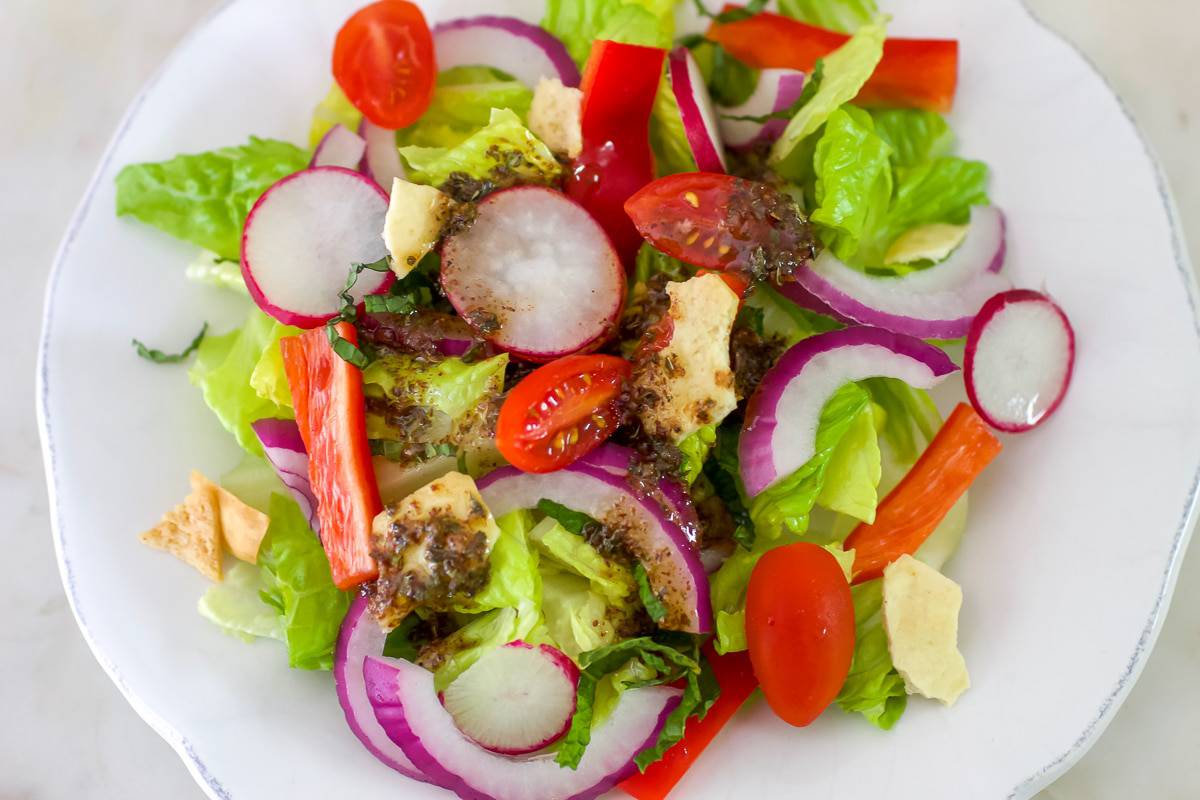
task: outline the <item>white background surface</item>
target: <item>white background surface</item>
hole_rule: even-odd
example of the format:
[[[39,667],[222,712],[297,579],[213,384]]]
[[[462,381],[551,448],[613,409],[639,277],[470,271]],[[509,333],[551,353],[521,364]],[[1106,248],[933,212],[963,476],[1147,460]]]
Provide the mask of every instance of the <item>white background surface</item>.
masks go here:
[[[44,282],[57,242],[119,117],[142,84],[187,29],[217,3],[213,0],[74,0],[68,4],[36,0],[3,0],[0,29],[0,106],[8,117],[0,135],[0,276],[8,300],[0,366],[6,384],[0,392],[0,527],[4,537],[0,612],[0,798],[202,798],[176,756],[135,715],[92,660],[71,619],[54,564],[33,408],[33,372]],[[1194,0],[1148,0],[1138,4],[1109,0],[1029,0],[1043,20],[1079,44],[1121,95],[1161,159],[1175,193],[1189,241],[1200,242],[1200,159],[1196,155],[1196,125],[1200,124],[1200,53],[1194,45],[1200,7]],[[1080,765],[1045,794],[1054,800],[1103,800],[1136,796],[1167,800],[1200,797],[1200,762],[1195,757],[1195,733],[1200,723],[1200,555],[1187,561],[1164,632],[1141,680],[1109,730]],[[1137,269],[1136,253],[1113,255]],[[1120,224],[1120,208],[1113,208],[1113,224]]]

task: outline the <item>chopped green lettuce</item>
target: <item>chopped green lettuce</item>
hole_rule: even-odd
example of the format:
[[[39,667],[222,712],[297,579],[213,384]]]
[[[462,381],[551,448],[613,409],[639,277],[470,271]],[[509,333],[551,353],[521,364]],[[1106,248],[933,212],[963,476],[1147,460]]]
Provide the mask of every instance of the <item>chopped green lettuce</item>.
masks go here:
[[[362,120],[362,114],[349,100],[335,81],[327,94],[314,109],[309,132],[309,147],[314,149],[327,132],[336,125],[340,124],[352,131],[357,131]]]
[[[746,299],[745,307],[762,311],[763,332],[767,337],[780,339],[787,348],[810,336],[840,327],[838,323],[829,318],[801,308],[783,296],[766,282],[756,286],[753,292]]]
[[[492,108],[487,125],[451,147],[427,147],[412,145],[399,148],[409,167],[408,179],[413,182],[439,186],[446,182],[453,173],[463,173],[474,179],[491,181],[499,185],[512,185],[516,183],[553,183],[561,174],[562,168],[548,147],[525,127],[516,113],[509,109]]]
[[[285,641],[283,618],[276,609],[262,600],[261,595],[266,588],[261,569],[253,565],[239,561],[225,572],[223,581],[210,587],[198,601],[198,613],[220,627],[226,633],[248,642],[258,638],[269,638]]]
[[[888,211],[886,238],[888,242],[911,227],[939,222],[961,224],[968,221],[971,206],[987,203],[988,168],[985,163],[949,156],[944,156],[910,167],[897,168],[895,196]]]
[[[193,282],[230,290],[245,296],[250,296],[242,275],[240,262],[223,258],[209,251],[201,251],[197,256],[185,269],[185,276]]]
[[[853,99],[871,75],[881,58],[886,31],[884,20],[878,19],[871,23],[861,26],[849,40],[823,60],[823,75],[819,88],[797,112],[789,122],[783,133],[773,146],[769,161],[774,164],[784,161],[800,143],[819,129],[836,109]]]
[[[468,668],[488,652],[509,642],[519,640],[530,641],[532,633],[539,623],[536,615],[523,615],[513,608],[502,608],[470,617],[467,623],[438,644],[448,655],[435,671],[434,680],[436,691],[442,691]]]
[[[265,587],[260,596],[282,615],[284,638],[288,648],[290,667],[326,671],[332,668],[333,654],[342,621],[350,605],[351,595],[338,589],[333,583],[328,560],[322,547],[296,503],[277,494],[271,497],[269,508],[270,523],[259,550],[258,559]]]
[[[955,137],[944,117],[934,112],[912,109],[878,109],[870,112],[875,132],[892,148],[891,157],[897,167],[910,167],[950,154],[954,149]]]
[[[668,80],[664,77],[660,82],[655,98],[650,119],[650,142],[654,153],[656,173],[659,177],[684,172],[693,172],[698,169],[685,133],[680,110]]]
[[[875,0],[780,0],[779,7],[780,13],[815,26],[844,33],[851,33],[860,26],[866,24],[878,14],[878,8]]]
[[[573,659],[577,659],[581,653],[611,644],[617,634],[609,617],[609,607],[604,597],[592,590],[590,582],[571,572],[557,568],[549,562],[543,562],[541,575],[542,581],[544,622],[549,635],[557,647]]]
[[[878,443],[876,422],[872,404],[868,403],[853,419],[849,428],[835,447],[826,467],[823,484],[815,502],[830,510],[870,523],[874,522],[878,500],[877,489],[881,476],[881,455]]]
[[[700,474],[717,437],[715,424],[710,424],[701,427],[688,436],[678,445],[682,455],[682,464],[681,471],[683,480],[689,485],[695,482]]]
[[[252,507],[264,513],[268,513],[271,494],[277,493],[287,497],[290,490],[284,485],[275,469],[263,456],[244,453],[240,462],[232,469],[221,476],[219,481],[221,486]]]
[[[870,393],[873,401],[883,413],[882,435],[898,461],[906,465],[911,465],[942,424],[942,420],[928,392],[913,388],[899,379],[883,378],[871,378],[861,383]]]
[[[587,580],[591,590],[605,599],[610,605],[618,607],[626,605],[631,597],[636,595],[636,586],[633,575],[628,568],[603,556],[582,537],[569,531],[553,518],[547,516],[529,532],[529,537],[539,551],[549,557],[553,563],[567,569]]]
[[[893,667],[881,618],[882,593],[880,580],[875,580],[851,588],[855,607],[856,631],[856,645],[850,671],[836,701],[843,710],[850,713],[860,713],[871,723],[884,730],[890,729],[904,712],[907,704],[907,696],[904,681]]]
[[[561,40],[576,63],[582,67],[586,63],[593,41],[606,40],[665,48],[670,47],[674,34],[674,0],[548,0],[541,26]]]
[[[177,238],[188,241],[229,260],[239,260],[242,228],[252,206],[265,190],[282,178],[306,167],[310,157],[309,152],[287,142],[251,137],[247,144],[202,153],[181,155],[164,162],[131,164],[124,167],[116,176],[116,211],[119,216],[130,215]]]
[[[196,359],[188,373],[190,381],[201,390],[205,401],[242,447],[252,454],[261,455],[262,447],[250,426],[253,421],[267,417],[292,417],[290,408],[260,394],[250,382],[268,348],[277,350],[280,337],[299,332],[276,321],[254,307],[243,326],[222,336],[208,336],[200,343]],[[282,397],[276,382],[273,397]]]
[[[437,82],[429,107],[417,122],[397,133],[398,145],[443,148],[453,148],[460,144],[472,134],[489,125],[492,109],[507,109],[513,111],[522,120],[526,119],[532,100],[532,89],[519,81],[498,78],[494,71],[485,67],[463,66],[444,71],[438,75]]]

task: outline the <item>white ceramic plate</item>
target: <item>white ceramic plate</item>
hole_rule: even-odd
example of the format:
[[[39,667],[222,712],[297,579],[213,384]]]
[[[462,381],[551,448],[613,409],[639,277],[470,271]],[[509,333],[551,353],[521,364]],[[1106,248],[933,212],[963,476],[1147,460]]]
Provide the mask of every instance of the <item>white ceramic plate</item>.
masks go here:
[[[1016,0],[893,0],[896,33],[954,36],[961,40],[961,82],[953,118],[964,152],[993,166],[992,197],[1009,215],[1008,271],[1017,284],[1048,289],[1071,315],[1080,341],[1074,384],[1056,419],[1036,433],[1006,439],[1006,450],[973,491],[969,535],[948,571],[965,589],[961,640],[974,686],[952,710],[915,699],[898,727],[887,735],[835,710],[804,731],[787,728],[761,702],[739,717],[676,791],[679,797],[944,798],[1028,797],[1079,758],[1112,717],[1139,672],[1157,635],[1188,535],[1200,465],[1200,349],[1192,283],[1163,184],[1142,141],[1110,90],[1077,53],[1039,25]],[[182,268],[194,251],[145,226],[114,218],[113,177],[122,165],[244,141],[250,133],[302,141],[312,106],[326,91],[333,34],[359,0],[239,0],[223,6],[180,47],[124,119],[64,240],[50,281],[39,371],[38,402],[60,567],[71,606],[96,657],[140,714],[173,745],[211,797],[304,800],[388,792],[411,798],[445,796],[440,790],[408,782],[374,761],[346,729],[328,673],[289,672],[275,643],[248,646],[226,637],[194,611],[205,582],[190,568],[138,544],[136,536],[184,494],[190,468],[217,475],[237,461],[237,450],[177,367],[153,367],[134,357],[128,341],[185,342],[205,318],[218,330],[236,325],[245,310],[226,294],[186,283]],[[432,21],[487,10],[538,18],[538,0],[424,2]]]

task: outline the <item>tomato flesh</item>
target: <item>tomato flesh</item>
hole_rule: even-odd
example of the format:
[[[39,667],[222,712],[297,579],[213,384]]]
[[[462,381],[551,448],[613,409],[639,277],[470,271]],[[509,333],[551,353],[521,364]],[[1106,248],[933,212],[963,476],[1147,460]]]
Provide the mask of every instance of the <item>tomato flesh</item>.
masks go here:
[[[642,236],[660,251],[689,264],[713,270],[739,271],[749,280],[761,280],[793,273],[804,261],[815,257],[815,244],[810,227],[791,198],[767,184],[719,173],[681,173],[656,180],[632,196],[625,204],[625,210]]]
[[[746,637],[754,672],[772,709],[781,719],[795,726],[808,726],[836,698],[849,672],[855,645],[855,622],[852,595],[843,571],[834,556],[818,545],[802,541],[770,550],[756,563],[746,594]]]
[[[333,76],[351,103],[371,122],[383,128],[394,130],[411,125],[426,111],[432,97],[437,71],[432,37],[421,10],[408,0],[380,0],[361,9],[348,19],[337,35],[333,55]]]
[[[335,355],[323,326],[297,336],[283,338],[280,343],[283,362],[295,408],[297,424],[309,457],[309,477],[316,500],[322,543],[328,557],[334,583],[343,590],[377,577],[377,565],[370,553],[371,528],[374,517],[382,510],[367,438],[361,370]],[[342,321],[336,325],[339,335],[357,345],[357,332],[351,324]]]
[[[596,448],[614,432],[620,421],[621,412],[619,398],[631,371],[631,365],[619,357],[603,355],[578,355],[564,357],[534,370],[511,390],[502,407],[497,421],[496,444],[501,453],[511,464],[527,472],[550,472],[564,467]]]

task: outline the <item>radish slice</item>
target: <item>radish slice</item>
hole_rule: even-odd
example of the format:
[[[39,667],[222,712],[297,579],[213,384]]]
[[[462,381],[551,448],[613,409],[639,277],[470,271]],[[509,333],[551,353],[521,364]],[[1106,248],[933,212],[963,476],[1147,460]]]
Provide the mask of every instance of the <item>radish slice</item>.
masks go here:
[[[342,623],[335,652],[334,677],[338,699],[352,732],[373,755],[386,765],[408,777],[425,782],[430,781],[413,763],[400,747],[392,741],[377,719],[363,677],[363,669],[365,658],[382,654],[387,633],[368,611],[368,600],[360,594],[352,602]]]
[[[668,69],[671,86],[681,117],[688,142],[699,171],[704,172],[725,172],[726,168],[720,134],[710,97],[699,67],[687,47],[680,46],[671,52],[668,61]]]
[[[365,154],[366,144],[364,139],[341,124],[337,124],[331,128],[320,141],[314,151],[310,167],[334,166],[357,170]]]
[[[822,409],[831,396],[846,383],[873,377],[899,378],[916,388],[929,389],[958,368],[942,350],[915,338],[868,327],[852,327],[805,338],[786,352],[767,373],[747,406],[746,420],[738,443],[741,474],[747,493],[753,497],[801,467],[814,455],[816,433]]]
[[[335,314],[341,302],[338,296],[354,263],[375,263],[387,254],[380,235],[389,197],[374,182],[358,173],[341,167],[315,167],[287,176],[270,187],[253,206],[243,229],[241,271],[252,298],[263,311],[283,323],[305,328],[317,327]],[[365,295],[386,291],[395,277],[390,270],[382,272],[363,271],[351,292],[357,303]]]
[[[772,119],[762,122],[726,118],[730,116],[752,116],[759,117],[787,110],[800,98],[805,81],[805,73],[796,70],[786,69],[766,69],[761,71],[755,90],[745,102],[736,106],[718,106],[720,135],[726,146],[735,149],[749,149],[756,145],[774,142],[782,133],[789,122],[785,119]]]
[[[524,473],[513,467],[501,468],[480,479],[477,485],[485,503],[497,519],[510,511],[535,508],[539,500],[549,499],[597,519],[616,523],[624,542],[644,566],[650,583],[667,608],[668,614],[661,627],[703,634],[711,630],[711,608],[708,582],[694,542],[674,523],[657,503],[648,498],[638,497],[623,479],[597,467],[577,462],[565,469],[545,474]]]
[[[396,131],[377,126],[364,118],[359,128],[359,136],[365,141],[365,151],[358,168],[364,174],[371,178],[377,185],[389,190],[395,178],[405,179],[407,174],[401,159],[396,140]]]
[[[578,68],[561,41],[539,26],[509,16],[480,16],[455,20],[435,25],[432,32],[439,70],[468,65],[484,65],[498,69],[533,88],[541,78],[558,78],[565,86],[578,86],[580,81]]]
[[[447,239],[442,248],[441,280],[443,289],[459,315],[496,346],[531,360],[546,361],[564,355],[597,348],[616,331],[626,286],[622,265],[607,235],[582,206],[558,192],[542,187],[524,186],[491,194],[478,204],[476,220],[468,229]]]
[[[548,645],[533,645],[520,641],[514,641],[487,653],[460,675],[443,693],[443,704],[460,731],[481,746],[493,752],[510,755],[521,755],[537,751],[557,740],[569,729],[575,711],[579,671],[575,664],[562,652]]]
[[[368,657],[363,670],[368,694],[379,724],[414,763],[437,784],[468,800],[589,800],[602,794],[635,771],[634,757],[656,741],[669,715],[679,703],[681,690],[667,687],[645,687],[624,691],[608,718],[591,732],[591,739],[576,770],[559,766],[551,754],[516,759],[493,753],[477,745],[458,730],[452,717],[439,702],[433,683],[433,674],[408,661]]]
[[[971,403],[988,424],[1001,431],[1016,433],[1030,430],[1045,421],[1062,403],[1072,376],[1075,353],[1074,331],[1064,311],[1048,297],[1036,291],[1019,289],[999,294],[987,301],[976,317],[968,335],[965,353],[964,372],[967,393]]]
[[[829,248],[795,274],[798,286],[828,306],[838,317],[900,333],[930,339],[953,339],[965,336],[975,315],[987,299],[1011,286],[1008,280],[996,274],[1002,265],[1005,251],[1004,218],[998,209],[988,206],[974,206],[971,212],[970,228],[962,244],[944,261],[929,268],[898,277],[873,276],[843,264]],[[790,297],[797,292],[792,285],[784,285],[779,288]]]
[[[266,457],[301,509],[313,531],[319,535],[320,531],[317,509],[317,500],[311,486],[308,467],[309,459],[297,425],[294,420],[276,419],[261,419],[253,422],[251,426],[263,447]]]

